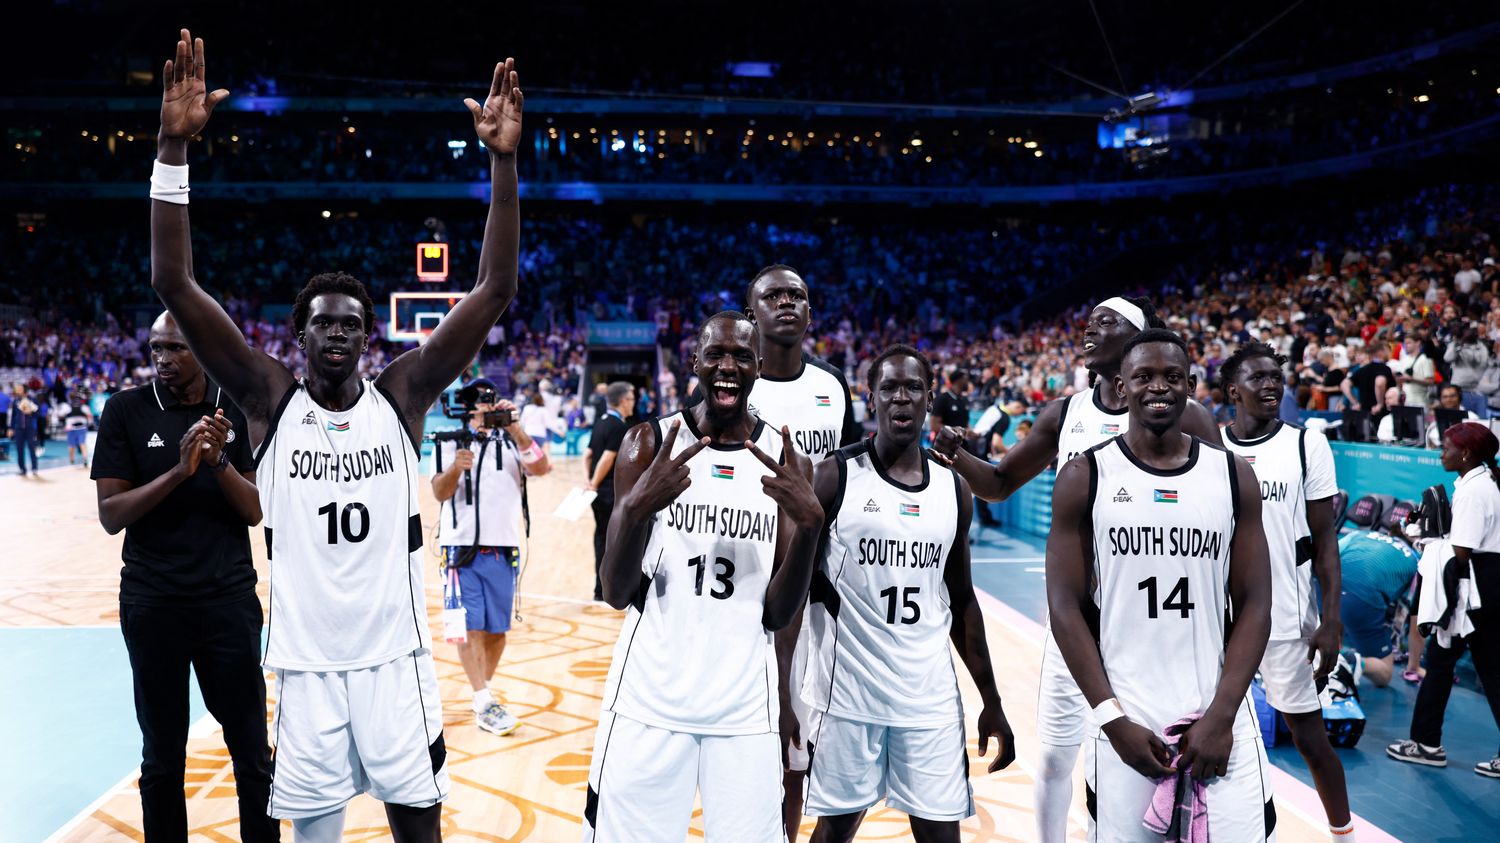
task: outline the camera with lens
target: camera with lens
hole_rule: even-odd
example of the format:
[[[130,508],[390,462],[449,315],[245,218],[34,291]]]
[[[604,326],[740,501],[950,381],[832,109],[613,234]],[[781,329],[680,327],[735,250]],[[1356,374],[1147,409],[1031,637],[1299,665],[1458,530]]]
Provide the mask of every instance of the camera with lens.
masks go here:
[[[449,418],[464,420],[469,419],[480,404],[493,405],[500,399],[494,387],[486,381],[476,381],[452,393],[451,401],[448,393],[443,394],[441,400],[444,415]],[[492,409],[484,413],[479,426],[494,429],[506,428],[514,423],[514,413],[510,410]]]
[[[487,381],[475,381],[450,394],[445,392],[440,399],[443,415],[448,418],[463,421],[471,419],[480,404],[494,405],[498,399],[496,389]],[[457,441],[461,447],[466,447],[473,442],[486,440],[490,437],[482,431],[475,432],[466,425],[458,429],[428,433],[425,438],[432,442]],[[477,427],[496,430],[504,429],[514,423],[514,414],[512,410],[492,409],[482,413],[478,421]]]
[[[1443,537],[1452,529],[1452,508],[1444,485],[1438,484],[1424,490],[1421,502],[1406,515],[1404,531],[1407,536],[1413,539],[1429,539]]]

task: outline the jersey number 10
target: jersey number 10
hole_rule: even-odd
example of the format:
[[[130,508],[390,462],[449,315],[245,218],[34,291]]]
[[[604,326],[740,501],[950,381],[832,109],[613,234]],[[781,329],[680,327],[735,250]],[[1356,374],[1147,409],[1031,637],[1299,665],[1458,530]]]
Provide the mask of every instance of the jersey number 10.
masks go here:
[[[368,536],[370,521],[366,507],[361,503],[355,502],[344,506],[340,517],[336,518],[337,506],[335,502],[331,502],[317,510],[318,514],[327,516],[327,536],[329,545],[337,545],[341,533],[346,542],[353,543],[360,542]],[[358,517],[358,531],[353,530],[356,513]]]

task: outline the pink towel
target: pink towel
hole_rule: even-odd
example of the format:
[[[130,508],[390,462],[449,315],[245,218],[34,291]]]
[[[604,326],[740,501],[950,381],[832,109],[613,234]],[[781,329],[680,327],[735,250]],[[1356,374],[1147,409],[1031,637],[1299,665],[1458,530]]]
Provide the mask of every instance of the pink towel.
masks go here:
[[[1209,829],[1206,802],[1206,783],[1192,777],[1190,770],[1184,768],[1177,771],[1175,775],[1159,779],[1143,822],[1144,827],[1154,833],[1164,835],[1168,843],[1209,843]],[[1162,736],[1171,754],[1170,765],[1175,765],[1179,759],[1178,741],[1183,732],[1202,717],[1201,712],[1195,712],[1167,726]]]

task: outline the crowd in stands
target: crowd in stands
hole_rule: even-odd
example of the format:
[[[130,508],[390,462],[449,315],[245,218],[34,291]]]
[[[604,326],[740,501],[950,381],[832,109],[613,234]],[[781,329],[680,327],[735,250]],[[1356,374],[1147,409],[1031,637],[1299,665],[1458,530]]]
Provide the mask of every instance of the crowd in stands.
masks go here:
[[[931,353],[943,369],[971,371],[979,404],[1019,402],[1028,408],[1087,386],[1080,336],[1086,305],[1018,325],[1016,305],[1104,257],[1196,227],[1214,247],[1178,262],[1159,287],[1115,284],[1151,294],[1166,323],[1190,339],[1201,401],[1226,424],[1229,418],[1216,369],[1241,342],[1262,338],[1288,356],[1289,398],[1302,411],[1369,411],[1375,430],[1393,405],[1461,406],[1485,418],[1500,399],[1500,244],[1492,240],[1500,221],[1500,188],[1466,184],[1441,186],[1377,203],[1352,202],[1335,213],[1293,214],[1247,241],[1235,220],[1157,218],[1130,226],[1017,224],[1005,229],[905,226],[828,220],[796,226],[661,217],[629,220],[539,215],[525,224],[521,295],[493,332],[478,365],[504,371],[515,389],[576,396],[584,373],[587,324],[592,321],[655,321],[666,365],[649,400],[670,411],[691,388],[688,367],[695,325],[709,313],[742,305],[744,282],[759,265],[782,259],[798,267],[813,287],[816,321],[809,349],[845,370],[858,391],[864,366],[889,342],[910,342]],[[345,268],[366,279],[376,296],[398,285],[410,256],[405,248],[393,249],[390,266],[369,241],[399,237],[400,223],[347,219],[281,225],[243,215],[217,223],[209,214],[194,238],[200,277],[220,294],[251,342],[297,370],[301,360],[286,323],[260,317],[262,302],[290,299],[308,268]],[[25,372],[34,389],[59,396],[145,380],[144,325],[122,330],[107,306],[103,320],[62,318],[58,284],[16,304],[44,306],[34,318],[0,324],[0,368]],[[149,300],[145,246],[137,238],[91,230],[90,237],[33,250],[26,259],[85,268],[96,297],[125,277],[140,285],[128,301]],[[363,365],[374,373],[403,347],[383,340],[383,323]],[[477,223],[456,221],[447,228],[458,249],[477,249]],[[24,260],[6,269],[11,293],[37,290],[21,282]],[[307,227],[323,224],[330,236],[307,236]]]

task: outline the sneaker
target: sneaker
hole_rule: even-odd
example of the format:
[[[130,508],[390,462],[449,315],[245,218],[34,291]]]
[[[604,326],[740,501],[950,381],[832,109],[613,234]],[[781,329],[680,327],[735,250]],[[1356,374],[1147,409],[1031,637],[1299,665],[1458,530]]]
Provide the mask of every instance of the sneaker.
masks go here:
[[[1403,740],[1388,746],[1385,753],[1394,760],[1434,767],[1445,767],[1447,763],[1446,752],[1441,746],[1434,751],[1428,751],[1416,742],[1411,740]]]
[[[515,731],[520,725],[519,720],[508,712],[504,707],[497,703],[491,703],[486,710],[477,714],[477,724],[480,729],[501,736],[507,735]]]
[[[1477,763],[1474,769],[1475,773],[1484,776],[1492,778],[1500,778],[1500,756],[1487,761]]]

